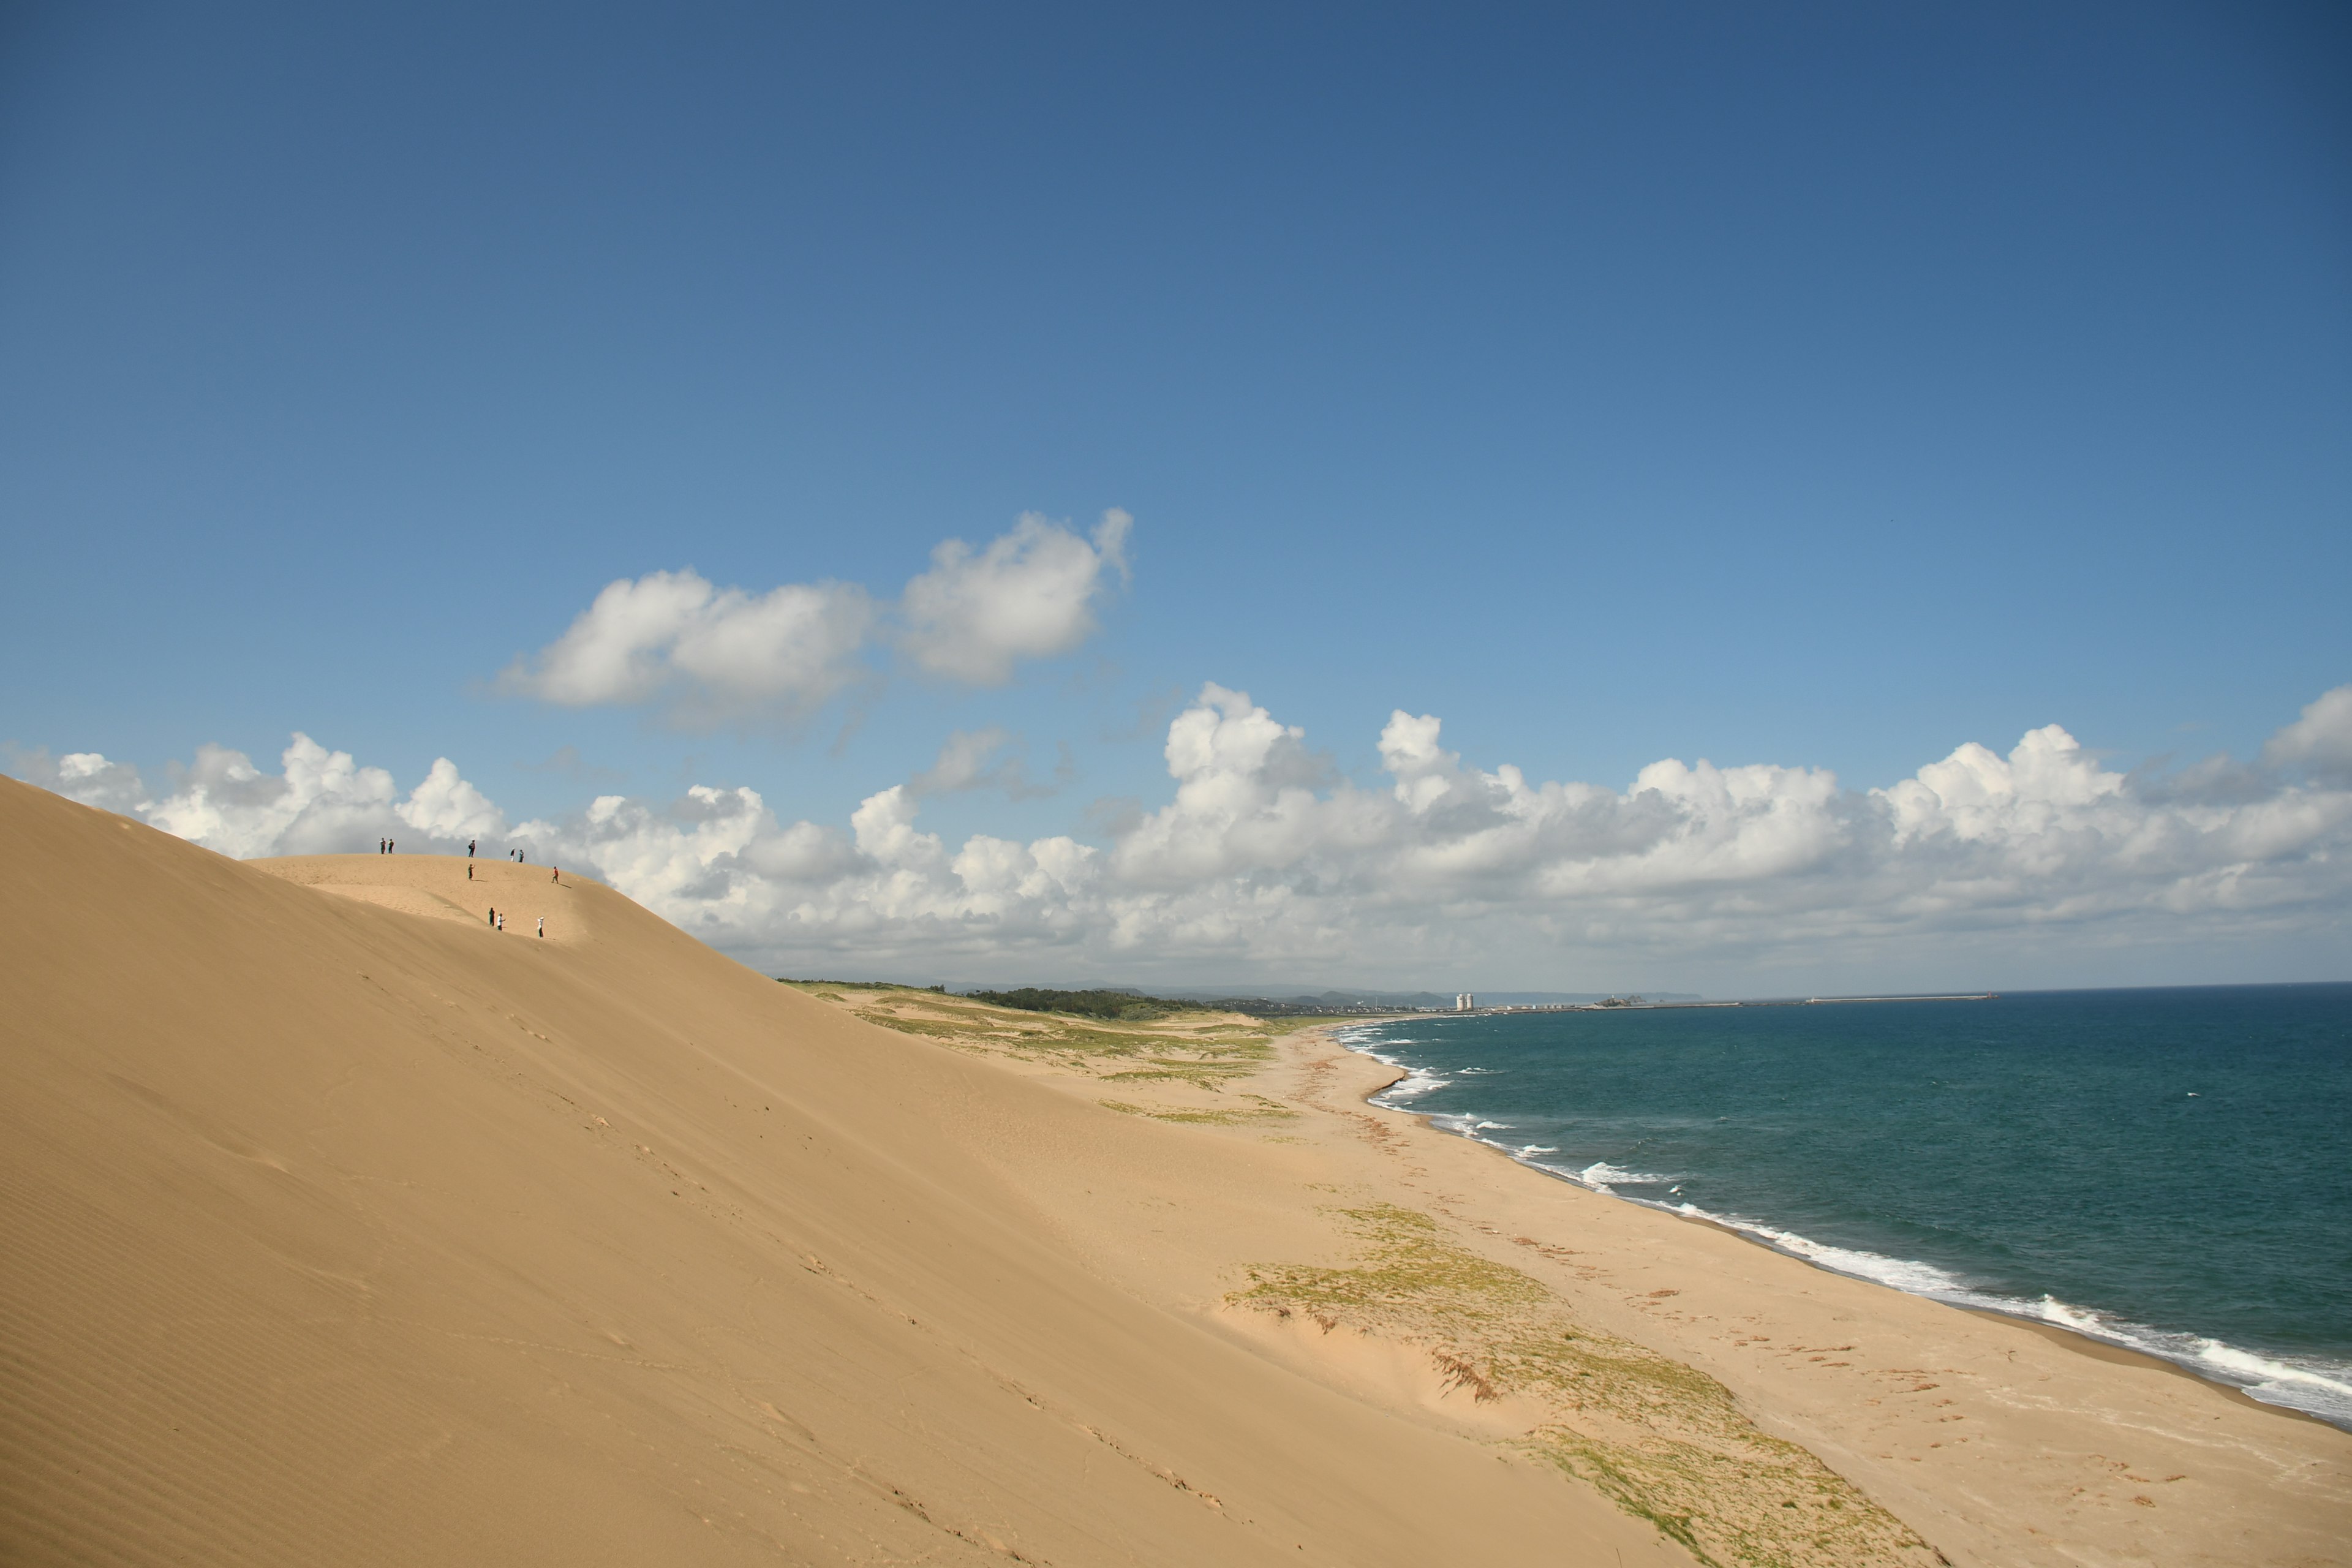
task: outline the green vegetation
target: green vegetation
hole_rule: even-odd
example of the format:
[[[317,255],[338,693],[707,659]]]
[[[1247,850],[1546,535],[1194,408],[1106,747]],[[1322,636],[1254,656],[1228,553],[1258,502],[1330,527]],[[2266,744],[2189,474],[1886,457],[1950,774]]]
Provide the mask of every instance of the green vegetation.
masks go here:
[[[1148,1066],[1103,1074],[1105,1081],[1181,1081],[1212,1090],[1219,1089],[1228,1081],[1255,1071],[1264,1047],[1255,1052],[1237,1052],[1241,1059],[1228,1060],[1214,1059],[1205,1060],[1162,1058],[1150,1058]]]
[[[1356,1267],[1265,1266],[1250,1270],[1251,1286],[1229,1297],[1235,1304],[1309,1320],[1328,1332],[1343,1326],[1424,1346],[1445,1382],[1482,1401],[1519,1397],[1552,1413],[1520,1441],[1524,1450],[1591,1484],[1716,1568],[1927,1563],[1932,1548],[1803,1447],[1758,1430],[1717,1380],[1631,1342],[1583,1327],[1539,1279],[1450,1243],[1426,1214],[1379,1203],[1338,1212],[1367,1246]]]
[[[1062,1014],[1114,1021],[1150,1021],[1176,1013],[1200,1010],[1196,1005],[1154,998],[1129,992],[1096,989],[1075,991],[1026,987],[1006,991],[981,991],[967,994],[971,999],[997,1006],[1021,1011]]]

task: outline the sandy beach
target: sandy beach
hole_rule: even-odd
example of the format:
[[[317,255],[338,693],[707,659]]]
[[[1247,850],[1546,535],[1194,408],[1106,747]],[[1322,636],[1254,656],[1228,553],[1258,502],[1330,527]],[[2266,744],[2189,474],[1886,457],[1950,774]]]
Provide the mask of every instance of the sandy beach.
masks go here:
[[[2352,1563],[2352,1436],[2138,1359],[1821,1271],[1725,1232],[1585,1192],[1364,1100],[1394,1072],[1314,1031],[1197,1014],[1128,1029],[1002,1012],[926,992],[781,984],[730,961],[594,882],[503,861],[358,856],[242,863],[3,779],[0,1161],[0,1556],[26,1563],[667,1562],[939,1563],[2307,1564]]]

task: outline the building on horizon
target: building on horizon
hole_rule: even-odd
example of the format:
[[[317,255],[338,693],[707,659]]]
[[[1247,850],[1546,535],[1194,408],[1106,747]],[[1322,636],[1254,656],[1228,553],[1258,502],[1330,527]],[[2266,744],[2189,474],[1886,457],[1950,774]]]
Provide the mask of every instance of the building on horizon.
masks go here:
[[[1476,1006],[1475,994],[1470,993],[1461,993],[1456,995],[1454,1009],[1457,1012],[1473,1012]]]

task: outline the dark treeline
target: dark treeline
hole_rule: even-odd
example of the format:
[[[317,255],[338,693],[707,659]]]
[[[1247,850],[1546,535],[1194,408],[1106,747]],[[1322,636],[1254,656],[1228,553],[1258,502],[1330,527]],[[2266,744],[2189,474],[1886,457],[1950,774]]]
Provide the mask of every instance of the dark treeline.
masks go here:
[[[790,980],[790,984],[827,986],[843,990],[925,990],[937,994],[960,994],[982,1003],[1015,1010],[1059,1014],[1114,1021],[1146,1021],[1185,1012],[1235,1012],[1261,1017],[1394,1015],[1399,1006],[1302,997],[1284,1000],[1247,997],[1180,1000],[1150,996],[1134,991],[1102,989],[1070,990],[1039,987],[946,993],[944,986],[916,987],[891,982],[815,980]]]
[[[1064,1014],[1117,1021],[1150,1020],[1179,1012],[1200,1010],[1201,1004],[1171,1001],[1126,991],[1098,990],[1072,991],[1031,987],[1004,991],[974,991],[966,994],[971,999],[1012,1009]]]

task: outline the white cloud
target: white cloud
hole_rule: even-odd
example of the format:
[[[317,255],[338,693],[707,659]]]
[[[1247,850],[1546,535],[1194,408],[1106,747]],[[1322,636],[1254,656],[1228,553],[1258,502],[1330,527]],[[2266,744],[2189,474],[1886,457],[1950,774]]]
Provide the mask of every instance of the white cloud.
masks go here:
[[[2111,975],[2135,952],[2210,964],[2222,950],[2340,966],[2352,897],[2352,790],[2319,778],[2336,693],[2282,731],[2265,756],[2315,767],[2312,776],[2236,763],[2224,791],[2110,771],[2055,724],[2031,731],[2004,754],[1970,742],[1885,790],[1849,791],[1827,770],[1660,761],[1622,790],[1473,767],[1444,748],[1437,718],[1396,711],[1378,737],[1382,776],[1370,785],[1337,779],[1303,736],[1241,692],[1211,685],[1169,725],[1165,752],[1172,792],[1158,809],[1135,813],[1099,847],[1057,835],[1024,842],[978,834],[954,847],[919,826],[920,794],[982,778],[1006,738],[987,731],[952,737],[923,779],[870,795],[841,827],[778,820],[754,789],[697,787],[667,805],[605,795],[574,816],[514,827],[536,858],[587,868],[704,939],[772,970],[895,972],[908,977],[1242,981],[1258,977],[1449,989],[1455,981],[1579,990],[1633,983],[1752,991],[1782,975],[1804,986],[1996,983],[2021,972],[2058,984]],[[275,779],[232,752],[206,751],[171,797],[137,807],[149,819],[236,854],[320,847],[390,817],[440,835],[497,816],[445,763],[401,803],[388,777],[297,737]],[[120,764],[81,752],[30,772],[52,788],[122,799]]]
[[[910,792],[918,795],[956,793],[981,787],[994,781],[994,771],[988,765],[1013,738],[1001,728],[990,727],[975,731],[953,731],[942,745],[932,766],[909,782]]]
[[[2263,749],[2263,761],[2273,765],[2302,764],[2315,776],[2328,778],[2339,784],[2352,782],[2352,684],[2332,689],[2304,709],[2300,720],[2279,731]]]
[[[865,657],[882,627],[884,613],[865,588],[851,583],[788,584],[758,595],[738,587],[719,589],[691,568],[613,581],[558,639],[502,672],[498,686],[507,691],[568,707],[661,704],[674,721],[700,727],[760,718],[803,719],[853,684],[876,678]],[[898,604],[898,642],[910,659],[929,674],[971,685],[1002,685],[1018,662],[1069,652],[1097,629],[1093,609],[1112,573],[1127,580],[1125,542],[1133,520],[1115,509],[1105,513],[1090,539],[1032,512],[980,551],[951,538],[933,550],[930,570],[909,581]]]
[[[948,540],[935,548],[930,570],[908,583],[902,602],[904,649],[926,671],[970,685],[999,685],[1010,679],[1016,659],[1047,658],[1072,650],[1096,630],[1093,605],[1105,590],[1108,572],[1129,576],[1124,544],[1133,519],[1116,509],[1105,512],[1089,540],[1035,513],[1024,513],[1013,529],[976,552],[961,540]]]
[[[200,747],[194,764],[174,770],[174,788],[160,796],[152,793],[135,769],[92,753],[69,753],[51,766],[37,752],[24,773],[30,781],[89,805],[143,818],[159,828],[235,858],[361,852],[387,836],[415,850],[454,848],[473,837],[498,838],[505,830],[503,815],[445,758],[436,759],[425,780],[403,798],[388,771],[357,765],[350,752],[330,752],[299,731],[280,757],[280,773],[263,773],[245,753],[211,744]]]
[[[1032,780],[1019,738],[993,725],[976,731],[954,731],[942,745],[932,766],[908,781],[908,793],[917,797],[987,789],[1002,790],[1008,797],[1018,801],[1053,796],[1076,778],[1076,767],[1066,742],[1061,747],[1052,783]]]
[[[610,583],[562,636],[530,661],[519,661],[500,677],[504,689],[566,706],[631,704],[667,696],[687,721],[711,721],[763,711],[796,718],[817,708],[862,674],[857,659],[874,623],[875,608],[862,587],[843,584],[785,584],[758,596],[737,588],[719,590],[688,569]]]
[[[10,755],[10,771],[28,782],[93,806],[119,814],[130,814],[148,795],[138,771],[129,764],[112,762],[98,752],[75,752],[53,759],[44,749]]]

